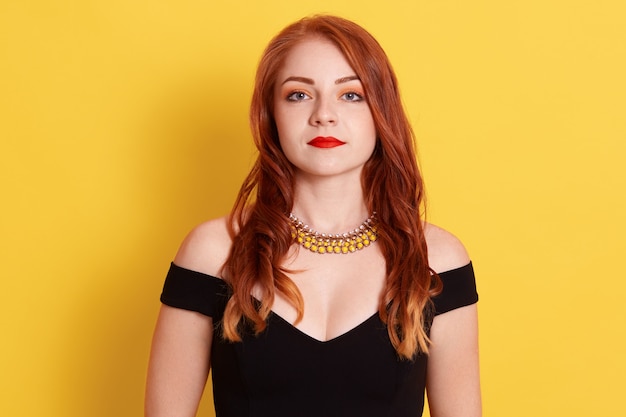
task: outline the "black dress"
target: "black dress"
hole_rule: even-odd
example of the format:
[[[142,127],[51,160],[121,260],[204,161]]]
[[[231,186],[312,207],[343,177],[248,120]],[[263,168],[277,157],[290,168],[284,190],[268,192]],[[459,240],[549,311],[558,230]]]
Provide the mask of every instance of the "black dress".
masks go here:
[[[302,332],[276,314],[270,313],[266,330],[256,337],[252,332],[242,334],[242,342],[232,343],[224,340],[220,335],[220,324],[229,294],[229,286],[219,278],[182,268],[172,263],[164,285],[161,301],[170,306],[195,311],[213,318],[215,330],[211,353],[213,392],[216,417],[411,417],[422,416],[424,401],[427,355],[418,355],[412,360],[400,359],[391,344],[386,327],[377,313],[346,333],[327,341],[319,341]],[[478,298],[472,264],[439,274],[443,282],[443,292],[433,299],[436,315],[477,302]]]

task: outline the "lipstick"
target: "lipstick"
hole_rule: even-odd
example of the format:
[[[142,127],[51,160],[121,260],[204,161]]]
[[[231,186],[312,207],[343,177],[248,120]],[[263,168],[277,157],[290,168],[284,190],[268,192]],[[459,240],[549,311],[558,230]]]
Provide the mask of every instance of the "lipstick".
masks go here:
[[[331,136],[327,137],[317,136],[307,143],[310,145],[319,148],[332,148],[346,144],[338,139]]]

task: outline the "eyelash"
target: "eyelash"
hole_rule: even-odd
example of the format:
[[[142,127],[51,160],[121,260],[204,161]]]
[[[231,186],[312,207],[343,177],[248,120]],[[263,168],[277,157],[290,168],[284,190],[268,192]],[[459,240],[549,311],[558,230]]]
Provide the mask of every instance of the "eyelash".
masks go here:
[[[310,97],[306,92],[302,91],[293,91],[288,94],[286,98],[288,102],[289,101],[296,102],[301,101],[305,98],[301,97],[297,98],[293,96],[299,95],[303,96]]]
[[[347,101],[352,102],[359,102],[364,100],[364,98],[362,94],[355,91],[349,91],[344,93],[343,93],[341,97],[346,97]],[[347,99],[346,95],[353,95],[354,97],[354,99]]]
[[[359,102],[365,100],[362,94],[355,91],[348,91],[344,93],[339,97],[344,97],[345,100],[349,102]],[[305,99],[306,97],[311,98],[306,92],[302,91],[293,91],[288,94],[286,98],[287,101],[297,102]],[[348,94],[349,95],[354,97],[351,99],[347,98]]]

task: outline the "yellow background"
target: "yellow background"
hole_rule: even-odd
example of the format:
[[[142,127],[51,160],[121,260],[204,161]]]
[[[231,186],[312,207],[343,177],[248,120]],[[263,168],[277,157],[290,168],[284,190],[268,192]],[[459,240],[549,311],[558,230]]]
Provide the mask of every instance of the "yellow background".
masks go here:
[[[141,415],[146,364],[162,281],[179,243],[192,225],[227,212],[253,157],[247,125],[247,110],[255,65],[266,42],[283,26],[304,15],[327,11],[353,19],[370,30],[386,49],[398,73],[406,105],[417,134],[420,158],[428,185],[430,220],[452,230],[464,241],[474,259],[480,294],[481,358],[485,416],[624,416],[626,329],[624,262],[626,163],[626,7],[622,0],[342,1],[315,0],[254,2],[77,0],[53,1],[4,0],[0,6],[0,265],[0,416],[124,417]],[[210,398],[203,401],[202,415],[210,416]]]

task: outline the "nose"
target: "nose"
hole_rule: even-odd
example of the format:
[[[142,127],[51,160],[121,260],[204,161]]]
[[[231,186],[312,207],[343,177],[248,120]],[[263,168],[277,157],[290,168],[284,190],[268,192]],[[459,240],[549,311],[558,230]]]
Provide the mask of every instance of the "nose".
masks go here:
[[[336,110],[332,104],[329,99],[318,98],[310,118],[310,124],[314,126],[318,126],[333,125],[337,123],[337,117]]]

